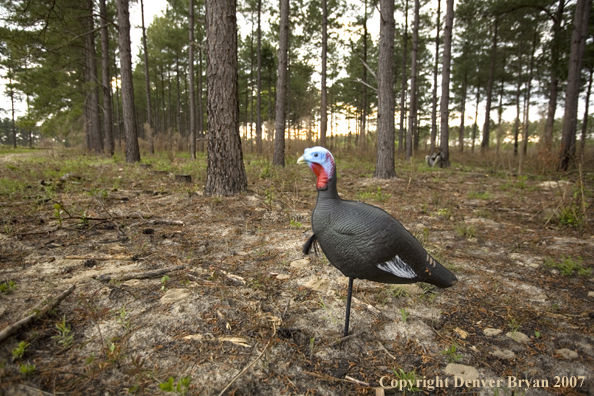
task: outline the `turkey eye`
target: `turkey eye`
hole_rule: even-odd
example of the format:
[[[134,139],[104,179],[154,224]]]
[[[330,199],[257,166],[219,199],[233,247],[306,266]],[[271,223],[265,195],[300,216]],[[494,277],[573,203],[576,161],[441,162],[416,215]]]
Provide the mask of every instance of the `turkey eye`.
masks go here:
[[[314,156],[317,157],[318,157],[318,153],[315,153]]]

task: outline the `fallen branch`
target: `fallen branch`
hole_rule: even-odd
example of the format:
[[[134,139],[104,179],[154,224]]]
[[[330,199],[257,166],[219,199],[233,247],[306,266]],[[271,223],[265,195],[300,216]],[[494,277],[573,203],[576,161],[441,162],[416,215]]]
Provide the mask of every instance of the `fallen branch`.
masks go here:
[[[356,304],[361,305],[366,309],[372,313],[379,316],[381,315],[381,311],[380,311],[376,308],[370,304],[368,304],[354,297],[352,299]]]
[[[235,376],[233,378],[227,385],[219,394],[219,396],[222,396],[226,391],[233,383],[259,360],[260,360],[275,337],[277,332],[277,328],[273,321],[273,325],[274,331],[272,335],[260,354],[249,364]],[[288,309],[288,305],[287,303],[287,307]]]
[[[328,347],[333,347],[342,343],[352,338],[359,336],[359,334],[353,334],[346,336],[339,339],[329,344]]]
[[[369,383],[364,382],[356,379],[347,375],[346,377],[345,375],[345,379],[349,381],[353,382],[359,385],[368,387],[370,386]]]
[[[13,333],[29,324],[32,321],[37,318],[43,317],[43,316],[56,307],[69,295],[74,291],[76,285],[72,285],[72,286],[59,295],[54,302],[47,304],[44,308],[9,326],[3,330],[0,334],[0,342],[7,338]]]
[[[71,255],[73,256],[66,256],[65,255],[64,260],[86,260],[107,261],[112,260],[119,261],[137,261],[132,257],[119,257],[115,256],[107,257],[93,257],[77,256]]]
[[[124,281],[132,279],[140,279],[155,278],[170,272],[181,270],[187,267],[184,265],[177,266],[163,269],[150,271],[141,273],[129,274],[124,275],[116,279],[119,281]],[[97,280],[101,282],[108,282],[115,278],[116,275],[106,274],[93,277]]]

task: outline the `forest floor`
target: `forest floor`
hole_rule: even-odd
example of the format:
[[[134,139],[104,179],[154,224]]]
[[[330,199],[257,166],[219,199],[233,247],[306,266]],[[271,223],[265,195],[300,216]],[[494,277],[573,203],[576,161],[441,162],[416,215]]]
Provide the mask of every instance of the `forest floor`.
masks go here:
[[[234,197],[204,197],[202,191],[206,175],[205,157],[196,161],[174,154],[142,158],[146,166],[124,164],[120,155],[110,159],[61,150],[36,150],[26,153],[0,155],[0,331],[42,307],[45,302],[75,285],[75,290],[54,309],[0,343],[0,394],[20,395],[37,388],[54,395],[188,394],[192,395],[288,395],[374,395],[407,393],[505,395],[594,394],[594,222],[594,171],[518,177],[457,164],[446,170],[430,169],[420,162],[397,162],[397,180],[372,179],[374,164],[347,152],[336,155],[340,196],[380,206],[402,222],[434,257],[455,273],[460,281],[452,288],[440,289],[424,284],[401,286],[355,280],[350,338],[342,339],[347,279],[321,255],[304,256],[300,249],[311,233],[310,216],[316,201],[315,178],[309,169],[290,156],[284,169],[275,169],[266,161],[247,155],[248,192]],[[173,174],[191,174],[192,182],[177,181]]]

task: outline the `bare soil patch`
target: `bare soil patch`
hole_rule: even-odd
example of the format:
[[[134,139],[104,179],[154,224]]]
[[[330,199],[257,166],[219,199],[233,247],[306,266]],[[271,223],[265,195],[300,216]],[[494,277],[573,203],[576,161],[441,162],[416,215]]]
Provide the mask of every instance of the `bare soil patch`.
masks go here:
[[[425,285],[392,286],[357,280],[355,285],[350,338],[341,341],[347,280],[320,254],[304,258],[300,248],[310,235],[310,216],[316,197],[314,178],[309,169],[292,164],[279,170],[256,158],[246,161],[250,191],[235,197],[203,197],[201,192],[205,179],[205,161],[153,159],[151,168],[63,153],[0,159],[0,279],[6,291],[0,294],[0,331],[75,284],[76,290],[54,310],[0,344],[0,386],[6,394],[23,394],[26,385],[53,394],[83,395],[166,394],[159,386],[170,380],[191,395],[216,395],[229,385],[225,395],[376,395],[376,389],[408,374],[425,393],[500,395],[594,394],[594,238],[588,217],[594,217],[593,211],[577,212],[574,225],[567,221],[580,195],[591,205],[594,177],[588,173],[559,184],[535,177],[518,179],[472,169],[433,170],[417,164],[402,164],[398,179],[386,181],[369,178],[371,164],[345,158],[338,161],[339,193],[346,199],[359,199],[383,208],[402,222],[436,258],[456,274],[460,283],[446,291]],[[470,386],[455,386],[455,377],[469,375]],[[191,174],[193,183],[174,180],[174,174]],[[384,394],[402,394],[400,389],[386,389]],[[150,271],[174,269],[154,276]],[[449,385],[432,382],[438,376]],[[15,356],[21,342],[23,354]],[[190,385],[181,385],[185,376]]]

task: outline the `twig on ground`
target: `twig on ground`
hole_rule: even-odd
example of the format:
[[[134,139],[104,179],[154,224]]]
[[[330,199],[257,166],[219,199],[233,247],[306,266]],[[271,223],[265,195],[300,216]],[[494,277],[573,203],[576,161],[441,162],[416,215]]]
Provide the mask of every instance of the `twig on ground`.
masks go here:
[[[165,274],[171,272],[181,270],[187,267],[185,265],[181,265],[177,266],[163,269],[150,271],[141,273],[129,274],[124,275],[118,278],[117,275],[106,274],[100,275],[95,277],[95,279],[101,282],[108,282],[113,279],[117,279],[119,281],[124,281],[132,279],[141,279],[154,278]]]
[[[378,344],[381,349],[389,356],[395,360],[397,360],[397,358],[392,354],[378,341],[377,342]]]
[[[366,309],[372,313],[379,316],[380,314],[381,316],[381,311],[380,311],[376,308],[370,304],[368,304],[354,297],[351,299],[357,304],[361,305]]]
[[[356,383],[356,384],[368,387],[370,386],[369,383],[364,382],[356,379],[347,375],[346,377],[345,375],[345,379],[352,382]]]
[[[39,311],[34,313],[19,321],[9,326],[3,330],[0,334],[0,342],[7,338],[13,333],[22,328],[28,324],[35,319],[43,316],[60,304],[65,298],[73,292],[76,286],[72,285],[66,290],[57,297],[54,302],[48,304],[43,308]]]
[[[274,338],[277,332],[277,329],[273,322],[273,325],[274,331],[265,347],[263,349],[261,353],[255,359],[236,375],[233,378],[227,385],[219,394],[219,396],[222,396],[226,391],[234,382],[237,379],[242,375],[258,361],[264,354]]]
[[[359,336],[359,334],[353,334],[346,336],[339,339],[329,344],[328,347],[333,347],[342,343],[348,340]]]
[[[86,260],[107,261],[111,260],[118,261],[134,261],[136,260],[132,257],[120,257],[116,256],[104,257],[88,257],[82,256],[70,255],[64,257],[64,260]]]

